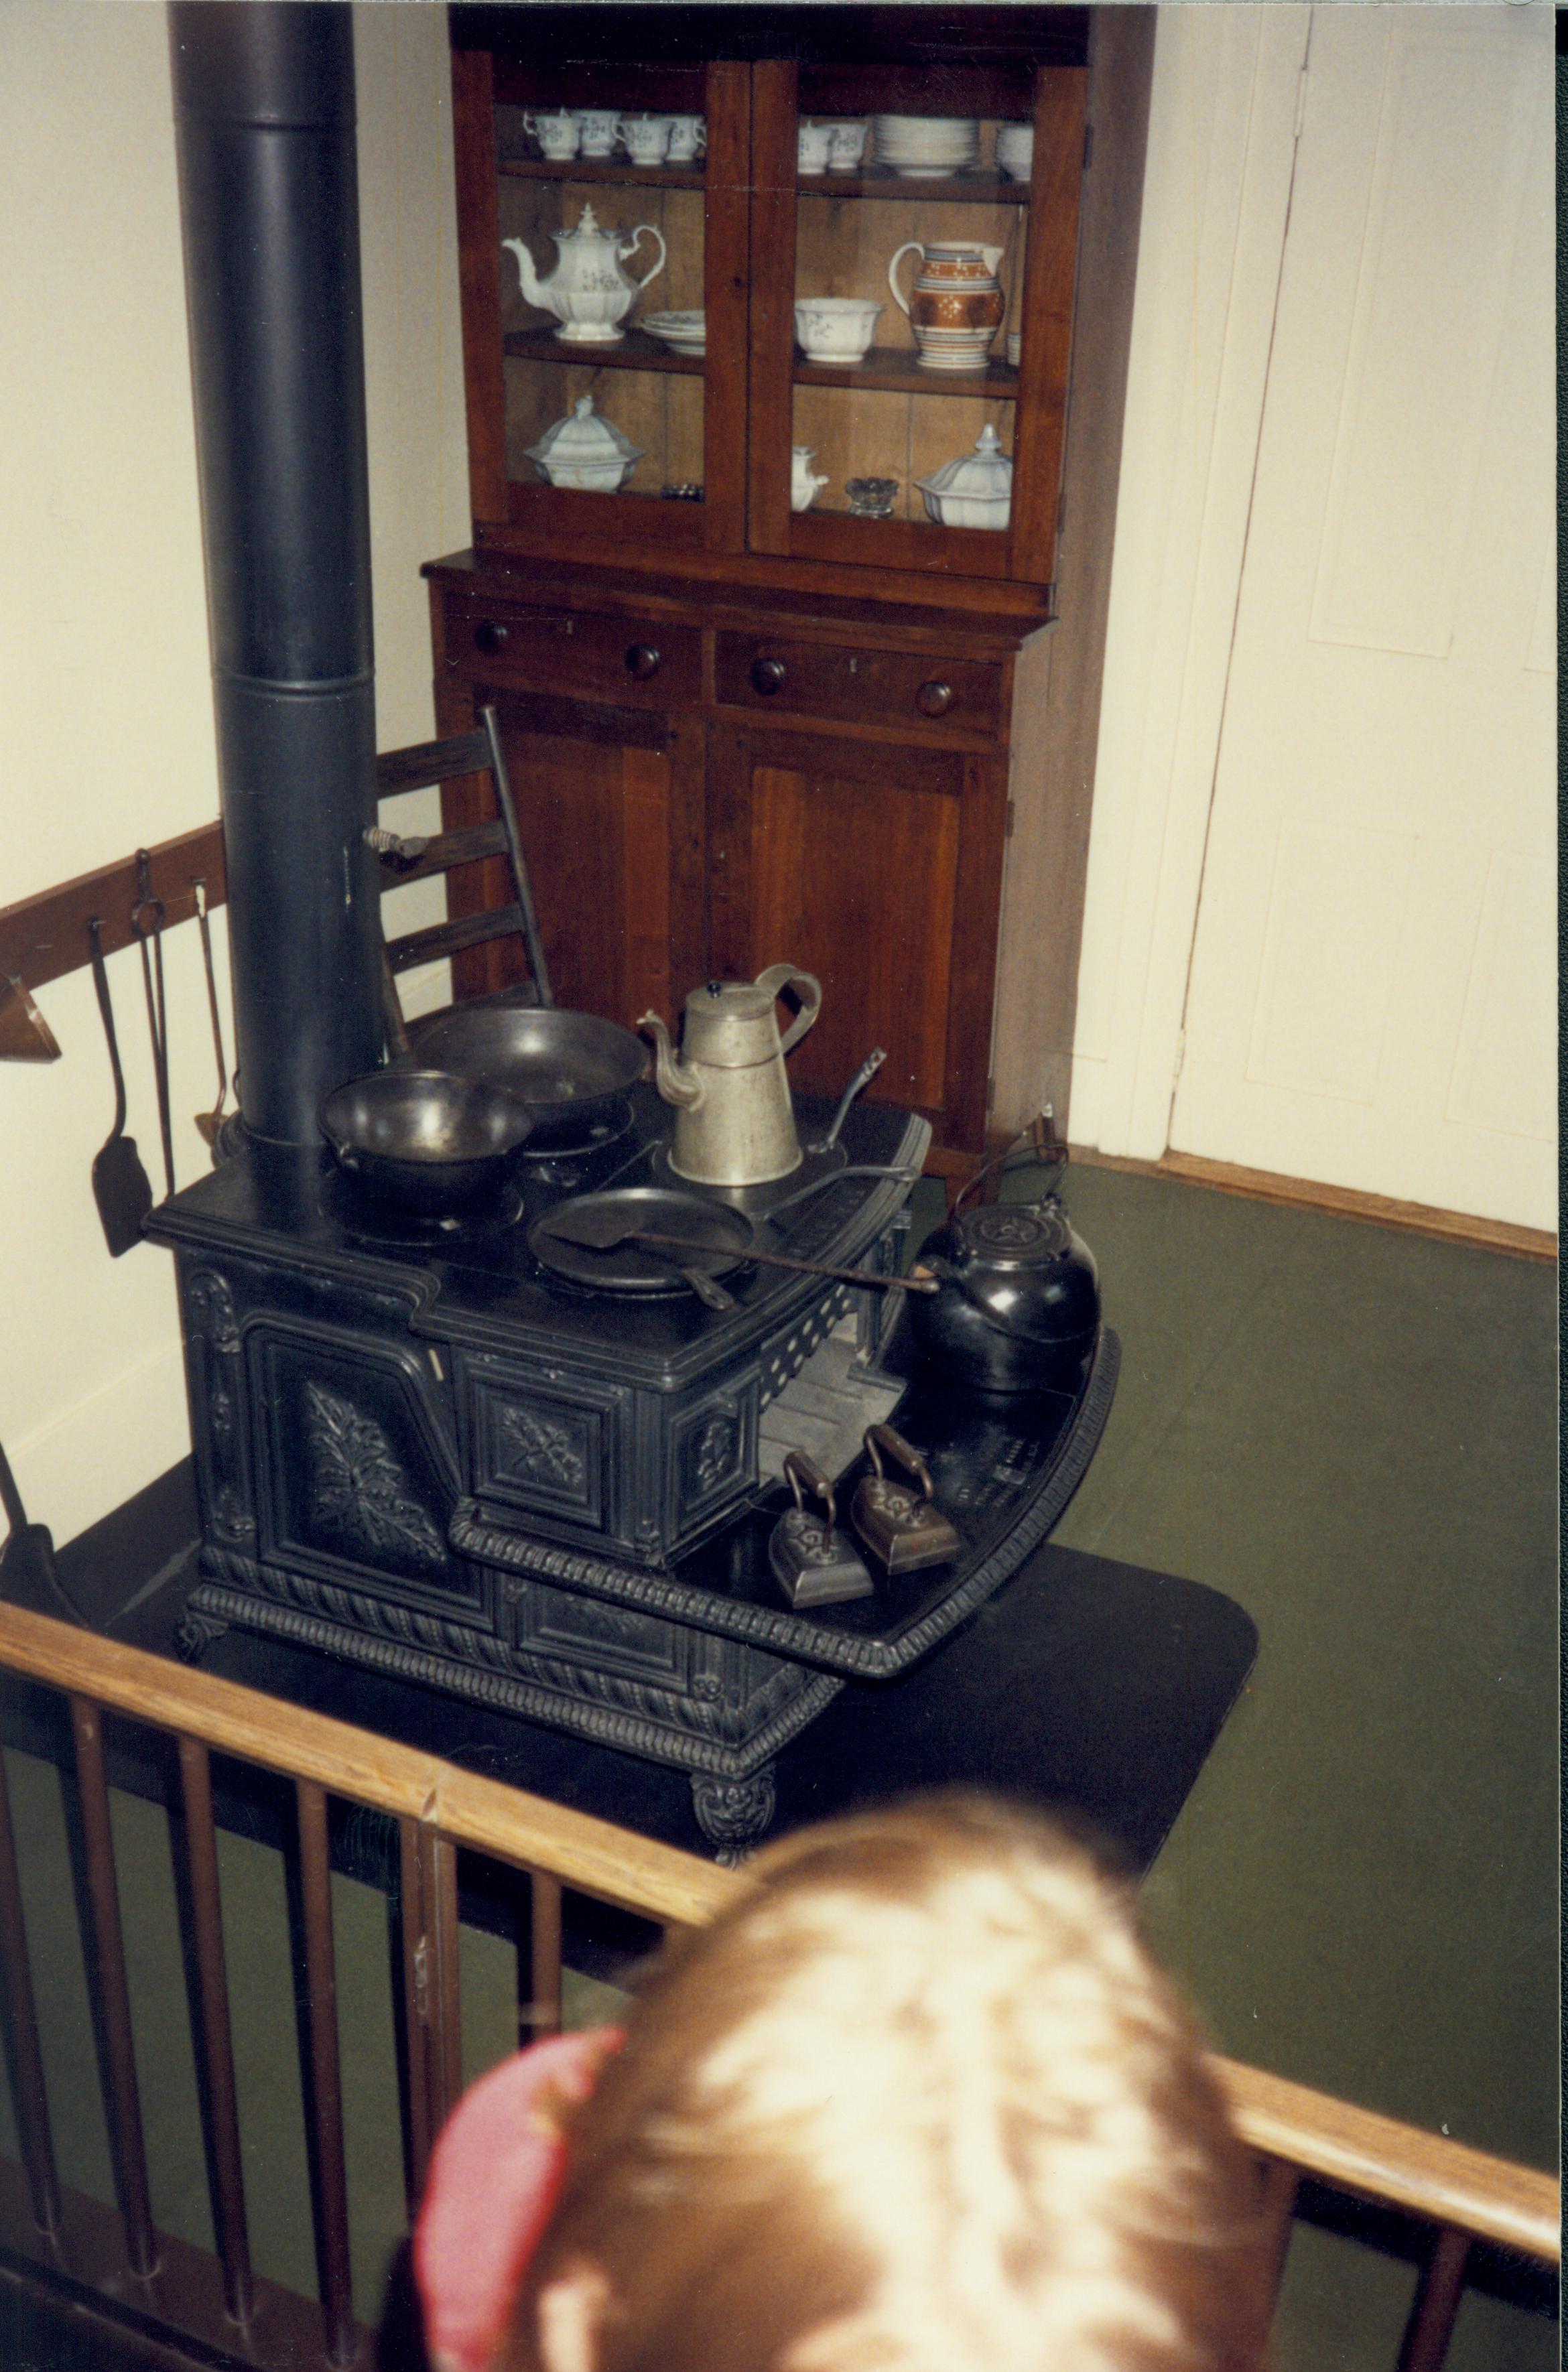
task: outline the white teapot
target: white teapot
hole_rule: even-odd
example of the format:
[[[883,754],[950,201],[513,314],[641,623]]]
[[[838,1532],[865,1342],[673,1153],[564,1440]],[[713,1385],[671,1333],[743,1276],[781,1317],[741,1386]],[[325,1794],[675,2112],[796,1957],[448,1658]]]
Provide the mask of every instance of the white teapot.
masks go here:
[[[619,326],[641,290],[664,269],[668,250],[662,234],[651,224],[641,225],[624,241],[616,227],[599,225],[590,204],[587,204],[574,228],[551,234],[560,253],[556,270],[544,281],[539,279],[529,250],[519,238],[502,242],[517,258],[523,297],[529,304],[554,314],[560,324],[553,334],[563,342],[581,343],[618,343],[624,333]],[[621,270],[621,260],[631,255],[645,234],[658,242],[659,260],[641,280],[633,280]]]
[[[830,481],[826,474],[812,472],[809,467],[816,448],[796,447],[792,448],[791,510],[796,513],[804,512],[810,507],[817,494]]]

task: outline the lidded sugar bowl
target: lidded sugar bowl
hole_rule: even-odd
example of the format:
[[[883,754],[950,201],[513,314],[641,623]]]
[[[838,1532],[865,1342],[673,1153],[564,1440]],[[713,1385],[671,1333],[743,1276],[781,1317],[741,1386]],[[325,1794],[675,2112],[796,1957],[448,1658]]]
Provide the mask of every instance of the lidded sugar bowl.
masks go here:
[[[914,481],[923,497],[928,517],[941,525],[1001,529],[1008,525],[1014,464],[1003,451],[993,425],[985,424],[972,452],[954,458],[927,477]]]
[[[630,477],[644,452],[607,418],[597,413],[591,395],[585,394],[577,401],[572,413],[556,421],[527,453],[552,485],[591,491],[617,492]]]

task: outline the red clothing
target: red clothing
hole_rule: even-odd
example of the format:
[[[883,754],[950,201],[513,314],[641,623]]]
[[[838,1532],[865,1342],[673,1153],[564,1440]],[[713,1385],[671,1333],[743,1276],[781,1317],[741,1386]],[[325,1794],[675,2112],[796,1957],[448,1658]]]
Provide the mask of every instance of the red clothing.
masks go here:
[[[413,2237],[413,2268],[424,2313],[426,2341],[435,2372],[485,2372],[505,2332],[514,2297],[559,2198],[566,2170],[566,2148],[559,2117],[562,2110],[590,2096],[602,2059],[621,2045],[621,2029],[602,2028],[549,2039],[500,2064],[470,2087],[448,2120],[436,2145]]]

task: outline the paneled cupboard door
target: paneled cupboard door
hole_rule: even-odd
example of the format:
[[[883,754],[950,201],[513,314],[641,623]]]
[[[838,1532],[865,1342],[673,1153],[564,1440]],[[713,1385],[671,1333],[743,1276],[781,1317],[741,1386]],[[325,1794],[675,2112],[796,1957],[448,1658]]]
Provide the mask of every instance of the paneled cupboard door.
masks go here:
[[[460,47],[453,51],[454,120],[472,510],[477,535],[613,547],[618,542],[731,552],[744,549],[749,82],[744,64],[605,64],[540,56],[525,63]]]
[[[752,551],[842,564],[1047,584],[1052,576],[1064,427],[1086,89],[1086,70],[1012,60],[949,62],[930,68],[762,62],[753,68],[749,541]]]
[[[438,686],[438,727],[443,735],[470,729],[483,703],[496,706],[509,773],[518,793],[519,825],[557,1004],[630,1025],[650,1006],[673,1019],[688,989],[702,977],[702,734],[694,716],[626,709],[449,679]],[[488,994],[526,976],[516,940],[501,940],[454,958],[454,989],[459,997]],[[497,860],[448,875],[448,912],[454,916],[505,903],[511,891]],[[447,787],[443,810],[447,829],[486,819],[489,809],[488,776]]]
[[[821,979],[821,1017],[789,1059],[796,1089],[836,1094],[874,1044],[889,1055],[867,1093],[919,1110],[933,1122],[937,1151],[978,1153],[983,1145],[989,1037],[1005,800],[1000,762],[993,757],[712,722],[707,731],[708,964],[714,976],[747,979],[785,958]]]

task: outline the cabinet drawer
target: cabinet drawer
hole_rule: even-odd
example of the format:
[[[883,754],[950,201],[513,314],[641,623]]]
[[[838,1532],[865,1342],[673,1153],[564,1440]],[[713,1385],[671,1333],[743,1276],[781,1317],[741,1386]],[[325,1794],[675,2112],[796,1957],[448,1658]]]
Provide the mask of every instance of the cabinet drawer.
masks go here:
[[[721,704],[883,726],[896,730],[906,726],[993,737],[1000,731],[1002,669],[996,666],[929,655],[871,650],[723,633],[717,637],[716,697]]]
[[[700,636],[694,628],[634,619],[464,600],[448,604],[446,614],[447,664],[461,676],[520,689],[662,709],[696,704],[701,692]]]

